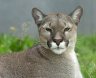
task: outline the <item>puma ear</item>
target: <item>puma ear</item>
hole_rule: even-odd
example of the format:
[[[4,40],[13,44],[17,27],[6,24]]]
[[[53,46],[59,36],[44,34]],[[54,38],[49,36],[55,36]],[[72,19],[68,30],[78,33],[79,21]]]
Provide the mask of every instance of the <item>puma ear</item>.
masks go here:
[[[36,24],[39,25],[40,25],[40,24],[45,16],[47,15],[43,14],[43,12],[42,12],[38,9],[37,8],[33,8],[32,11],[32,15],[34,19]]]
[[[83,8],[80,6],[78,6],[70,15],[74,21],[77,26],[80,21],[80,19],[83,13]]]

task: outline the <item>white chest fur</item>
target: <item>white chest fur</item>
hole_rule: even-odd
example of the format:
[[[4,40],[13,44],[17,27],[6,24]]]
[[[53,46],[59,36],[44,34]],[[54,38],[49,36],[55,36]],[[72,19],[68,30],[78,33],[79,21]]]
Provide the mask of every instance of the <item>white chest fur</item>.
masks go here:
[[[69,55],[71,59],[74,63],[77,63],[78,62],[77,59],[76,53],[73,51],[69,53]]]
[[[71,59],[72,62],[74,62],[75,76],[75,78],[83,78],[81,74],[79,65],[76,54],[73,50],[72,52],[69,53],[69,55]]]

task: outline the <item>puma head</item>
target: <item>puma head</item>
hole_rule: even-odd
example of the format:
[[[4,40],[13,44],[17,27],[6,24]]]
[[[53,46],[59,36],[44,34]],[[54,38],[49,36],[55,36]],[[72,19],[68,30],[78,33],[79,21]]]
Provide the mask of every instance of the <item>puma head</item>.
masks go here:
[[[62,54],[62,53],[67,51],[70,48],[74,49],[76,41],[77,30],[77,26],[80,21],[81,15],[82,17],[83,9],[83,8],[79,6],[73,11],[73,12],[67,15],[68,14],[61,13],[57,13],[49,14],[47,15],[43,13],[43,12],[36,8],[33,8],[32,11],[32,15],[34,19],[36,24],[37,24],[39,32],[40,42],[42,46],[46,48],[51,50],[53,53],[58,54]]]

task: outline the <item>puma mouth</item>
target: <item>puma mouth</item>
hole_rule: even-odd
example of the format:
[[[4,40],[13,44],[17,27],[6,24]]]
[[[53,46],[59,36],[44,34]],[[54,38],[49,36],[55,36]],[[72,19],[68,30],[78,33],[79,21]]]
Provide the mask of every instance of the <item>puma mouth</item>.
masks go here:
[[[65,52],[67,50],[65,49],[61,48],[63,49],[59,48],[53,48],[55,49],[51,49],[53,53],[54,52],[56,54],[61,54]]]
[[[61,54],[66,51],[66,47],[67,49],[66,44],[64,41],[62,41],[59,46],[54,42],[51,42],[51,47],[50,48],[52,51],[53,52],[56,54]]]
[[[55,48],[51,48],[54,49],[59,49],[57,50],[62,49],[63,49],[65,48],[57,47]]]

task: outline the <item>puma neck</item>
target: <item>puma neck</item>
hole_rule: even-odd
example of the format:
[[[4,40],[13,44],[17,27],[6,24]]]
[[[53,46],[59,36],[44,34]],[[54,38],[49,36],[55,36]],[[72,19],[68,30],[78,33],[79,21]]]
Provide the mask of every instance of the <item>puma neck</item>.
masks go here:
[[[44,47],[40,45],[38,45],[37,50],[40,55],[44,58],[48,60],[54,60],[55,62],[55,60],[68,59],[70,60],[71,58],[70,59],[70,54],[74,52],[73,48],[70,48],[69,46],[68,51],[67,49],[65,53],[64,51],[64,53],[59,55],[54,53],[49,49],[47,49]],[[68,56],[69,56],[69,57],[68,58]]]

